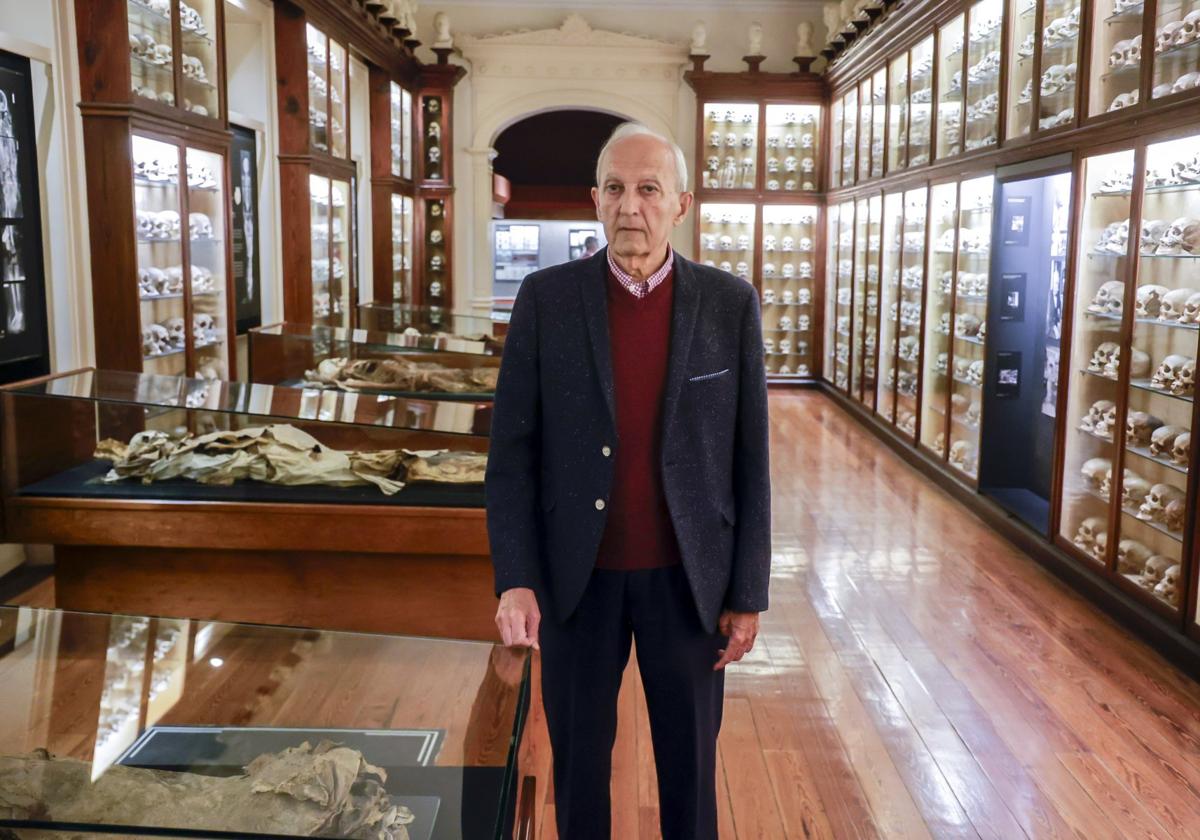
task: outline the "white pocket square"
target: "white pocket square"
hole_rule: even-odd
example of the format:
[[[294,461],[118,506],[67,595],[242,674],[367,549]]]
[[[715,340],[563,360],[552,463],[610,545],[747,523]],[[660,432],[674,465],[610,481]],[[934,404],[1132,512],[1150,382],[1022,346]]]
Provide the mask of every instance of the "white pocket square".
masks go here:
[[[695,382],[703,381],[719,377],[729,373],[730,369],[727,368],[716,372],[690,377],[688,381]]]

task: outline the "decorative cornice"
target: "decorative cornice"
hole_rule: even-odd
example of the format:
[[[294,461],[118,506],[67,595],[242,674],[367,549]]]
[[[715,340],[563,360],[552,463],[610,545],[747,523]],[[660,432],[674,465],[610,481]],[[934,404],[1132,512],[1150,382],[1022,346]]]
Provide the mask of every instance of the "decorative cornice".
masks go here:
[[[593,28],[580,14],[574,13],[567,16],[560,28],[539,30],[511,30],[496,34],[477,36],[466,34],[456,34],[457,41],[463,48],[465,52],[482,47],[527,47],[531,46],[552,47],[592,47],[651,50],[661,52],[677,53],[680,61],[685,60],[687,48],[684,43],[659,40],[630,33],[621,33]]]

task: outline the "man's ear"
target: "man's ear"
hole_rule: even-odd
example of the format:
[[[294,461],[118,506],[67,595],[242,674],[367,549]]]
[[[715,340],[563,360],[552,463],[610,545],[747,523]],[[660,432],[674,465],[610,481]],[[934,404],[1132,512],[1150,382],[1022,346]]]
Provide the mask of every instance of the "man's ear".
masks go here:
[[[691,192],[684,192],[680,194],[680,202],[679,213],[673,223],[677,226],[683,222],[691,208],[694,201],[694,194]]]
[[[599,190],[596,186],[590,189],[590,194],[596,209],[596,215],[598,220],[602,220],[602,218],[599,203]]]

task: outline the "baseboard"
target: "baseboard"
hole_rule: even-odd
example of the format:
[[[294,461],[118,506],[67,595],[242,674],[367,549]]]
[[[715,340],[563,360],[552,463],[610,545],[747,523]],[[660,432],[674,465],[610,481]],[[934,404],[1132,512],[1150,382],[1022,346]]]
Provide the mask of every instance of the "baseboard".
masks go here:
[[[1107,616],[1144,641],[1194,679],[1200,682],[1200,645],[1183,633],[1179,627],[1153,612],[1102,578],[1088,572],[1076,560],[994,502],[955,478],[947,466],[929,456],[917,446],[898,437],[889,425],[828,383],[822,382],[819,389],[849,415],[870,431],[904,460],[973,512],[1002,537],[1093,603]]]

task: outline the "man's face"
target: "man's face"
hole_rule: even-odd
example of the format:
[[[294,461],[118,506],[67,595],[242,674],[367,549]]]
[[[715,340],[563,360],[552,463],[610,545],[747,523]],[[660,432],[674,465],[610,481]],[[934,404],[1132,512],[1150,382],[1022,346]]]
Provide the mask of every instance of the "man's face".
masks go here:
[[[603,163],[600,186],[591,190],[598,218],[602,221],[610,248],[618,257],[633,258],[653,255],[665,246],[673,227],[682,222],[692,202],[692,193],[679,193],[672,151],[661,141],[645,135],[633,135],[611,146]]]

